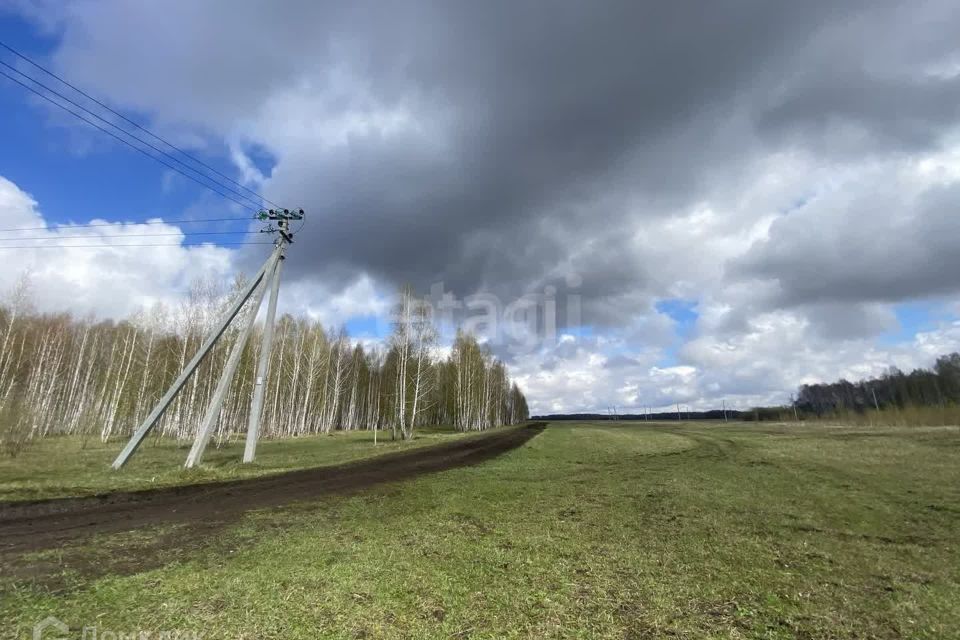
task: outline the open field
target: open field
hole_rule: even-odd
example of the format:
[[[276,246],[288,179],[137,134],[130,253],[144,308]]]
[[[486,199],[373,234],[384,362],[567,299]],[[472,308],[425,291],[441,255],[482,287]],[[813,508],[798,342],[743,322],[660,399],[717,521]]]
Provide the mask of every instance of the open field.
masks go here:
[[[98,438],[56,437],[37,440],[15,458],[0,456],[0,501],[29,500],[89,495],[111,491],[129,491],[196,483],[250,478],[304,468],[349,462],[387,453],[431,445],[471,435],[449,429],[419,429],[411,441],[391,440],[389,433],[380,432],[376,446],[370,431],[345,431],[306,437],[259,441],[255,463],[241,464],[244,440],[233,440],[218,448],[212,443],[207,449],[201,466],[189,470],[182,468],[192,443],[165,438],[148,438],[129,462],[118,474],[109,467],[126,442],[125,438],[101,442]]]
[[[483,463],[373,486],[351,495],[332,494],[279,507],[252,510],[208,536],[200,526],[175,521],[146,528],[73,541],[56,549],[4,557],[5,570],[0,578],[0,634],[29,638],[33,623],[51,613],[69,624],[78,638],[84,625],[115,632],[189,630],[207,637],[466,638],[532,637],[939,638],[960,636],[960,431],[956,428],[848,428],[782,425],[555,423],[519,448]]]

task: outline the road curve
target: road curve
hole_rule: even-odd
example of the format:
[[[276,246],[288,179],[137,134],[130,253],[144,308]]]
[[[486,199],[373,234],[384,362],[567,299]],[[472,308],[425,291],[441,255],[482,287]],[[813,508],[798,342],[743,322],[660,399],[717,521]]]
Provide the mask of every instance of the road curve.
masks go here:
[[[155,525],[195,522],[205,520],[230,521],[247,511],[332,495],[348,493],[380,484],[482,462],[522,445],[545,428],[545,423],[532,423],[528,425],[405,452],[384,455],[354,463],[300,470],[252,479],[181,486],[134,492],[118,492],[83,498],[70,498],[22,503],[0,503],[0,552],[15,554],[52,548],[93,535],[138,529]]]

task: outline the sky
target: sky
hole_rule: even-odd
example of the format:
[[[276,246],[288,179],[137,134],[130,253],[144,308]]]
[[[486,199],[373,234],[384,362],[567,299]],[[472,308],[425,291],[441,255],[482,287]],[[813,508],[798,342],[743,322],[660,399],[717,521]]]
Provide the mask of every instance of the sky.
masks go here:
[[[536,413],[714,407],[783,403],[804,383],[878,375],[891,365],[910,370],[960,347],[960,55],[960,16],[950,0],[895,2],[620,2],[419,2],[232,1],[133,3],[122,0],[30,2],[0,0],[0,39],[249,188],[284,206],[304,208],[308,215],[285,264],[281,311],[306,315],[373,341],[387,334],[393,296],[406,283],[433,301],[445,327],[473,329],[508,366]],[[74,119],[0,76],[0,246],[13,246],[29,226],[56,249],[1,248],[0,292],[9,292],[26,272],[37,309],[126,318],[157,302],[176,306],[198,277],[225,281],[254,272],[271,247],[226,243],[261,239],[245,210]],[[162,231],[163,247],[121,247]],[[0,62],[36,73],[2,49]],[[55,224],[110,222],[78,231]],[[113,247],[64,249],[85,240]]]

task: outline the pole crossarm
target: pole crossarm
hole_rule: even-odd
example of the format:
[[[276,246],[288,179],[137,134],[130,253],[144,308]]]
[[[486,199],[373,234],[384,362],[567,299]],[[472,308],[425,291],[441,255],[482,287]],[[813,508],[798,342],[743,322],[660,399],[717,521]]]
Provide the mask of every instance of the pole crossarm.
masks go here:
[[[292,210],[288,209],[270,209],[268,210],[260,210],[255,217],[261,221],[270,220],[302,220],[305,214],[303,209],[296,209]]]
[[[130,458],[173,401],[175,397],[211,350],[268,272],[273,273],[283,251],[284,243],[281,241],[253,279],[234,303],[227,311],[187,365],[147,417],[134,433],[129,441],[113,463],[112,468],[116,470],[121,468]]]

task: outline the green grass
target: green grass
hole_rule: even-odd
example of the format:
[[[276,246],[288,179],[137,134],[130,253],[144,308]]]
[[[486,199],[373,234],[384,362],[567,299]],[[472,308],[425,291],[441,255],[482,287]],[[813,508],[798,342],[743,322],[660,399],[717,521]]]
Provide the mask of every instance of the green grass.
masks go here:
[[[175,485],[252,477],[303,468],[344,463],[390,452],[433,444],[466,435],[447,429],[417,430],[413,441],[390,441],[389,432],[380,434],[375,448],[372,432],[358,431],[280,440],[263,440],[258,443],[256,461],[251,464],[241,464],[244,442],[237,439],[218,448],[212,443],[208,446],[201,465],[191,470],[184,469],[183,465],[192,442],[167,439],[148,438],[123,469],[114,472],[110,467],[127,439],[114,439],[105,443],[93,437],[84,442],[80,437],[57,437],[37,440],[16,457],[0,456],[0,501],[27,500],[88,495],[117,490],[136,490]]]
[[[903,408],[889,407],[878,411],[871,409],[861,412],[849,410],[837,412],[833,415],[827,415],[818,421],[825,423],[859,426],[882,426],[897,427],[921,425],[936,426],[956,425],[960,423],[960,406],[952,404],[941,406],[910,406]],[[811,416],[804,416],[804,420],[817,420]]]
[[[149,541],[143,532],[102,539],[100,552],[89,546],[52,552],[38,559],[63,572],[56,585],[10,577],[0,579],[0,616],[27,638],[33,622],[53,613],[77,628],[97,624],[101,630],[194,630],[209,638],[909,638],[960,637],[960,432],[955,428],[898,429],[776,425],[555,424],[521,448],[484,464],[422,477],[345,497],[248,514],[241,523],[185,554],[167,545],[165,565],[138,573],[101,566],[96,573],[69,569],[71,554],[114,558]]]

